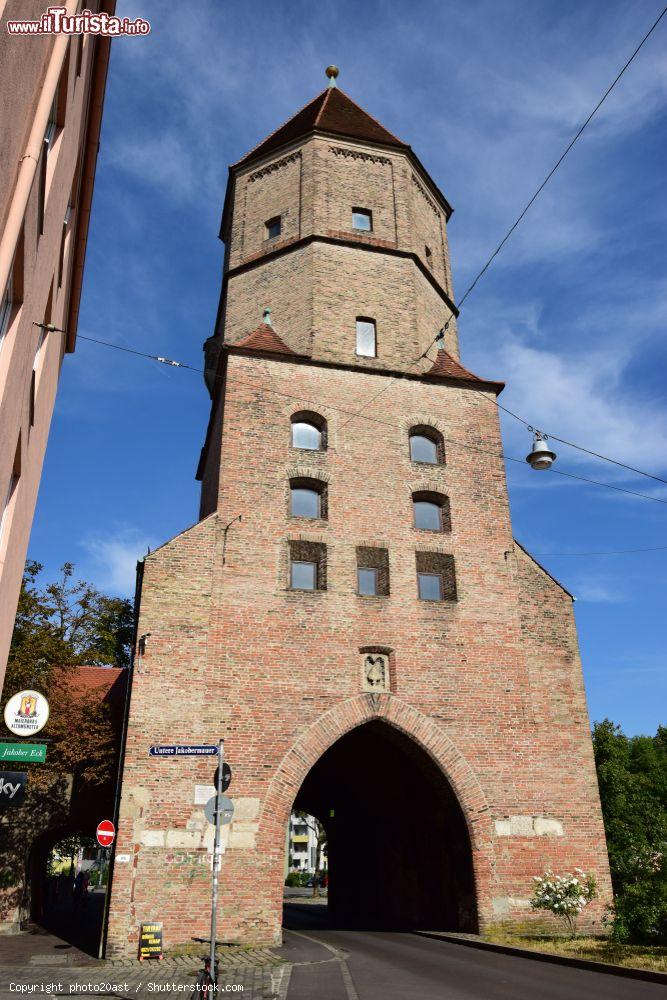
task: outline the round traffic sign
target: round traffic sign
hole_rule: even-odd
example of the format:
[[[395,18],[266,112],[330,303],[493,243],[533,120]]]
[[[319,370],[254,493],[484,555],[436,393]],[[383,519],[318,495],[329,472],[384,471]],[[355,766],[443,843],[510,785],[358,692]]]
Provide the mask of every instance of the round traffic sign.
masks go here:
[[[113,843],[115,836],[115,825],[109,820],[103,820],[98,825],[96,833],[96,838],[101,847],[109,847]]]
[[[234,809],[233,801],[223,794],[220,798],[220,804],[219,808],[220,816],[220,821],[222,825],[229,824],[232,820]],[[210,824],[215,825],[216,819],[216,806],[217,796],[214,795],[209,799],[204,808],[205,817]]]
[[[222,774],[221,791],[224,792],[228,789],[232,778],[232,771],[230,765],[225,761],[222,765]],[[214,773],[213,785],[217,790],[218,772],[218,767]]]

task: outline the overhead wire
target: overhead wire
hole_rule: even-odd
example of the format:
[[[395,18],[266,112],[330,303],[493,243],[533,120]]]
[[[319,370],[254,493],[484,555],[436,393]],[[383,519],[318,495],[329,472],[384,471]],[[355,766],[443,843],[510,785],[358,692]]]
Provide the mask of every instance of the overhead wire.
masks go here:
[[[625,63],[595,106],[563,151],[553,166],[472,281],[456,304],[449,317],[420,357],[414,360],[412,366],[426,357],[432,346],[440,340],[444,340],[444,335],[455,315],[459,315],[463,304],[486,272],[553,176],[627,70],[667,12],[667,6],[665,6]],[[394,384],[388,383],[362,407],[362,410],[371,405]],[[616,464],[667,484],[667,480],[650,474],[641,472],[614,460],[610,460]],[[565,444],[591,454],[596,454],[582,447],[549,435]],[[511,413],[527,427],[532,425]],[[504,409],[497,400],[488,400]],[[351,417],[346,423],[350,423],[355,417]],[[607,460],[606,456],[596,456]]]

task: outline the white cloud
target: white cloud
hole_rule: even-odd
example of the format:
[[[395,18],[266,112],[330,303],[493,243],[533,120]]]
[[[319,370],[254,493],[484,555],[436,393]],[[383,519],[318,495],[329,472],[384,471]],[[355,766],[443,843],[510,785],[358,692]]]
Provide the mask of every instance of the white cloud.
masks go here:
[[[137,560],[145,555],[149,547],[154,547],[155,543],[146,533],[131,527],[116,528],[114,533],[88,535],[80,544],[87,553],[90,561],[85,574],[102,590],[114,596],[130,596],[134,593]]]

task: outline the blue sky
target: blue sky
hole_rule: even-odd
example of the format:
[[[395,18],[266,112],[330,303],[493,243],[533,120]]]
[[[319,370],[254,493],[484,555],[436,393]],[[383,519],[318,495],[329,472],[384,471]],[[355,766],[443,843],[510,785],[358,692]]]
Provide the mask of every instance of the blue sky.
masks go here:
[[[150,19],[151,35],[113,42],[79,333],[202,365],[201,345],[213,330],[224,250],[217,236],[228,166],[323,88],[327,63],[341,66],[340,87],[413,148],[456,209],[449,228],[456,288],[459,296],[660,11],[659,1],[472,2],[337,0],[237,3],[191,0],[182,4],[119,0],[119,12]],[[667,18],[653,36],[465,306],[459,323],[463,362],[474,371],[508,382],[501,401],[539,427],[667,478],[667,395],[666,391],[667,253],[664,165],[667,154]],[[193,478],[208,416],[208,397],[200,377],[82,342],[65,361],[29,552],[52,573],[67,559],[76,562],[77,573],[112,593],[131,593],[135,559],[197,519],[198,485]],[[509,464],[508,473],[515,534],[574,595],[591,718],[611,717],[631,733],[652,731],[666,719],[665,610],[667,591],[667,551],[632,555],[585,557],[562,553],[667,546],[667,506]],[[667,488],[561,446],[558,467],[667,499]],[[503,426],[507,454],[524,457],[529,434],[508,417]]]

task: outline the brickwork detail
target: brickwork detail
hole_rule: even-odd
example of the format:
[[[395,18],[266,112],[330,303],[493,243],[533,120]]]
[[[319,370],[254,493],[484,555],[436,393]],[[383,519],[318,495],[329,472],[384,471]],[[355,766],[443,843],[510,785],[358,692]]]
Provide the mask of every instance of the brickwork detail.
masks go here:
[[[527,919],[533,877],[546,869],[594,871],[601,891],[589,917],[600,920],[611,890],[571,597],[513,540],[503,460],[499,421],[488,386],[416,377],[415,361],[449,313],[443,288],[450,278],[444,214],[423,199],[404,152],[341,139],[339,151],[315,135],[254,171],[244,164],[233,175],[225,234],[228,244],[223,336],[232,345],[257,328],[263,307],[270,306],[276,334],[300,356],[224,350],[224,377],[215,381],[211,422],[201,469],[203,520],[146,557],[138,629],[150,635],[135,668],[118,830],[118,850],[131,856],[131,864],[117,865],[110,903],[109,954],[131,954],[141,921],[162,920],[166,946],[206,935],[211,833],[193,799],[194,785],[212,782],[211,763],[151,759],[146,750],[152,743],[213,742],[223,734],[235,777],[230,792],[238,808],[226,838],[220,931],[225,940],[264,945],[280,941],[286,823],[306,776],[336,742],[366,724],[401,734],[417,756],[423,754],[462,815],[474,880],[478,922]],[[373,211],[374,238],[393,240],[405,254],[320,239],[328,230],[346,230],[352,205]],[[326,495],[325,517],[290,517],[290,482],[315,482]],[[433,464],[412,462],[408,435],[415,427],[458,442]],[[263,223],[277,214],[285,219],[284,239],[313,235],[242,268],[243,253],[262,253]],[[292,420],[314,414],[325,431],[323,451],[292,448]],[[412,495],[438,499],[447,531],[417,529],[413,520]],[[355,356],[355,317],[370,316],[377,325],[378,358]],[[290,587],[290,559],[317,565],[317,590]],[[418,573],[440,575],[445,599],[430,599],[418,590]],[[358,568],[377,569],[380,594],[359,594]],[[435,282],[428,281],[413,259],[429,248]],[[368,656],[381,658],[371,679],[365,674]],[[447,347],[457,357],[455,324]],[[369,420],[349,417],[363,407]]]

